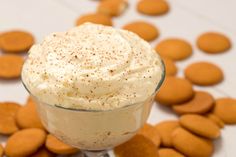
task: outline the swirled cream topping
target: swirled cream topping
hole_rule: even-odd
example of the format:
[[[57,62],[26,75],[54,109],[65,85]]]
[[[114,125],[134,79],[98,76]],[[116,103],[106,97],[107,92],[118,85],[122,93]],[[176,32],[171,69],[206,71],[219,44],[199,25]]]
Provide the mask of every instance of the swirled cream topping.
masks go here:
[[[22,80],[29,91],[41,101],[53,105],[57,105],[67,108],[91,110],[109,110],[144,101],[154,93],[163,73],[161,60],[156,52],[151,47],[148,43],[133,33],[127,31],[105,26],[87,23],[69,30],[66,32],[54,33],[46,37],[42,43],[34,45],[29,51],[29,55],[22,69]]]

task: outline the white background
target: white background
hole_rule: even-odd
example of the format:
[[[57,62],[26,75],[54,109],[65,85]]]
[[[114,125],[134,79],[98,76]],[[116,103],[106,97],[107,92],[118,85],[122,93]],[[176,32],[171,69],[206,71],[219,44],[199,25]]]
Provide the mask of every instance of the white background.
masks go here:
[[[216,98],[229,96],[236,97],[235,88],[236,90],[236,54],[234,46],[228,53],[216,55],[208,55],[200,51],[196,48],[195,41],[199,34],[206,31],[219,31],[228,35],[231,39],[232,43],[236,43],[236,0],[169,0],[171,11],[165,16],[150,17],[142,15],[136,12],[135,7],[136,0],[130,0],[129,4],[129,9],[121,16],[117,18],[114,18],[114,26],[118,28],[129,22],[136,20],[145,20],[155,24],[160,29],[161,35],[157,40],[151,43],[154,47],[161,39],[168,37],[181,37],[190,41],[194,48],[194,53],[192,57],[186,61],[178,62],[177,64],[180,71],[178,75],[182,77],[182,71],[189,63],[200,60],[210,61],[218,65],[224,70],[225,76],[225,81],[217,86],[211,87],[195,87],[195,89],[210,91]],[[17,28],[31,31],[35,36],[38,43],[43,39],[43,37],[51,32],[64,31],[74,26],[76,18],[83,13],[93,12],[96,10],[97,2],[96,0],[42,0],[38,1],[34,0],[0,0],[0,32]],[[236,126],[226,126],[222,131],[222,138],[215,142],[215,150],[214,157],[235,157],[236,151]],[[0,101],[15,101],[24,104],[28,94],[23,87],[20,81],[4,81],[0,80]],[[149,120],[153,124],[166,119],[173,119],[177,117],[168,109],[154,104]],[[0,142],[4,142],[5,137],[0,136]]]

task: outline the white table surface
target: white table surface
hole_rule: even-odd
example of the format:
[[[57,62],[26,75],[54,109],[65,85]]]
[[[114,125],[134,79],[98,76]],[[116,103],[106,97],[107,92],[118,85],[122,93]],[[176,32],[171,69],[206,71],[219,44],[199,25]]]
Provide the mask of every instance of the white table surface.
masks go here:
[[[209,91],[215,98],[229,96],[236,97],[236,56],[235,47],[225,54],[213,55],[208,55],[200,51],[196,48],[195,41],[198,35],[203,32],[211,30],[223,32],[231,38],[232,43],[236,43],[236,8],[236,0],[169,0],[171,11],[165,16],[150,17],[142,15],[136,12],[135,6],[136,0],[129,0],[129,9],[121,16],[113,20],[116,27],[120,27],[129,22],[136,20],[145,20],[157,25],[160,30],[161,35],[158,39],[151,43],[154,47],[160,39],[168,37],[181,37],[191,42],[194,48],[194,52],[193,56],[185,61],[179,62],[177,64],[180,70],[179,76],[183,75],[183,70],[190,62],[201,60],[210,61],[218,65],[224,70],[225,76],[225,81],[217,86],[211,87],[195,87],[195,89]],[[97,0],[42,0],[38,1],[34,0],[0,0],[0,32],[3,31],[19,28],[31,31],[35,36],[38,43],[43,39],[43,37],[51,32],[60,31],[64,31],[74,26],[76,18],[81,14],[95,11],[97,4]],[[236,151],[236,126],[226,126],[222,131],[222,138],[221,138],[215,142],[215,150],[214,157],[235,157]],[[23,104],[25,101],[28,94],[23,87],[19,79],[18,81],[0,81],[0,101],[15,101]],[[176,119],[176,116],[168,109],[155,104],[150,115],[149,122],[154,124],[167,119]],[[0,142],[4,143],[6,138],[0,135]]]

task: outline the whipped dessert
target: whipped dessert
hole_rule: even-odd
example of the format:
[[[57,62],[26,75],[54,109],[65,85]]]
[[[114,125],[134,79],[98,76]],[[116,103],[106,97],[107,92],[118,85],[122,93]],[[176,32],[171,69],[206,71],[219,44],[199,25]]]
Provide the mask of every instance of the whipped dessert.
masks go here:
[[[42,43],[35,45],[30,49],[28,57],[22,69],[22,80],[33,98],[36,102],[38,112],[43,123],[49,132],[64,142],[82,150],[105,150],[123,143],[135,135],[146,121],[148,117],[158,85],[163,81],[163,66],[159,57],[149,44],[133,33],[123,30],[115,29],[111,27],[87,23],[68,31],[60,33],[54,33],[46,37]]]
[[[48,36],[39,44],[34,45],[29,51],[29,55],[22,69],[22,80],[29,91],[41,101],[51,105],[61,106],[67,108],[89,110],[110,110],[144,101],[154,93],[163,74],[161,59],[148,43],[133,33],[125,30],[116,29],[106,26],[87,23],[69,30],[66,32],[54,33]]]

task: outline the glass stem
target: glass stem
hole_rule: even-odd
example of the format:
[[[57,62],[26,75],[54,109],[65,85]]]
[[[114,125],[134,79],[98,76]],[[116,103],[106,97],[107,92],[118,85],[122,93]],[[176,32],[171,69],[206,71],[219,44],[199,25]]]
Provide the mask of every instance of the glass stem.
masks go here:
[[[84,155],[84,157],[109,157],[109,156],[106,150],[103,150],[99,151],[82,151],[82,152]]]

